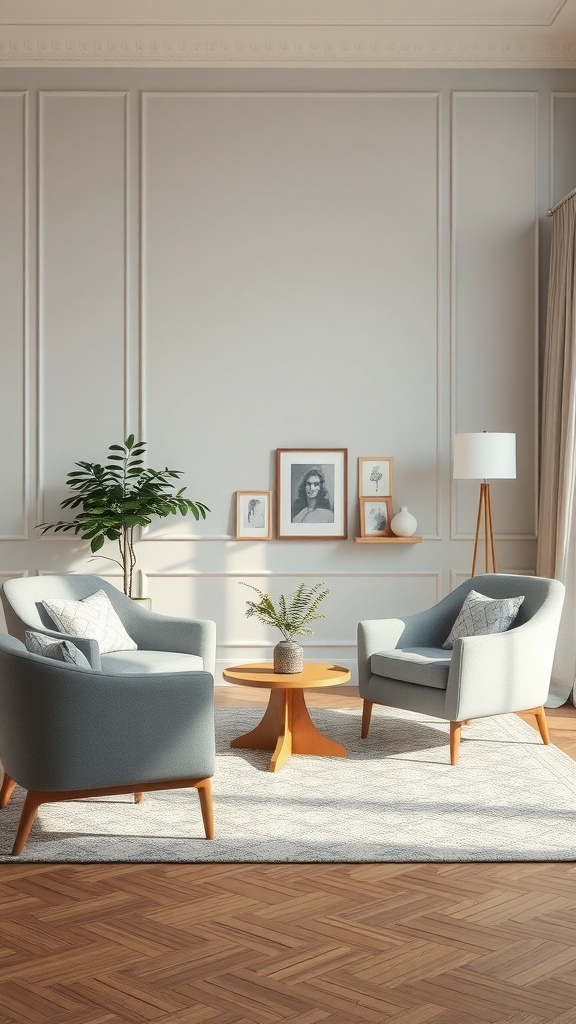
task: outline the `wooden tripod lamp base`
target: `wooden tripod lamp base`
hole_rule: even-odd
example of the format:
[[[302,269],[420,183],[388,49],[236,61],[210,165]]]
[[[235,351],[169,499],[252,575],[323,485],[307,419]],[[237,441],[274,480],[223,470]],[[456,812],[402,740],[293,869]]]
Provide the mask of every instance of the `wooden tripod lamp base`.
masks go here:
[[[490,484],[487,479],[512,479],[516,477],[516,435],[512,433],[494,433],[485,431],[477,433],[454,434],[453,457],[453,479],[469,479],[481,480],[474,546],[471,576],[475,575],[480,536],[483,523],[485,572],[498,572],[496,560]]]
[[[480,484],[479,501],[474,546],[471,576],[475,575],[480,535],[483,521],[484,543],[484,556],[485,572],[498,572],[495,550],[495,542],[493,526],[490,483],[485,481]],[[490,569],[490,561],[492,566]]]

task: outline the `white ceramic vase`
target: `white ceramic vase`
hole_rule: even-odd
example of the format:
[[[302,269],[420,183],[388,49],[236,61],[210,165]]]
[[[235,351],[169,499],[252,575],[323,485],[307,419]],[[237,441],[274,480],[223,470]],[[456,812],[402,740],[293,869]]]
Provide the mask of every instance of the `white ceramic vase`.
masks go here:
[[[391,520],[390,527],[394,535],[401,537],[410,537],[415,534],[417,526],[417,520],[408,510],[406,506],[402,506],[399,512],[396,513]]]

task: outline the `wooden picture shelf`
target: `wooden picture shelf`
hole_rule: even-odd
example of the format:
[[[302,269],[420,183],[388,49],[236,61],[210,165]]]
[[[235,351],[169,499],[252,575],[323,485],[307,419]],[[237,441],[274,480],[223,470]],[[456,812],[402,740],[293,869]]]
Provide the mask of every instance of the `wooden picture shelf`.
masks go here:
[[[354,540],[360,543],[385,544],[413,544],[422,542],[422,536],[412,536],[410,537],[355,537]]]

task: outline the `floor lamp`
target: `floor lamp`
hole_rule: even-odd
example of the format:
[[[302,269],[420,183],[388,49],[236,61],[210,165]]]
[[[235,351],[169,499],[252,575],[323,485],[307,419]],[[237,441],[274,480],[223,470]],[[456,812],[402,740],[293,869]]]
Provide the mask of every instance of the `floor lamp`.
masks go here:
[[[453,475],[454,479],[474,479],[481,480],[471,576],[475,574],[477,556],[482,520],[484,529],[485,563],[485,572],[498,572],[496,561],[490,485],[489,479],[507,478],[512,479],[516,477],[516,434],[485,432],[454,434],[454,452]],[[492,570],[488,567],[491,558]]]

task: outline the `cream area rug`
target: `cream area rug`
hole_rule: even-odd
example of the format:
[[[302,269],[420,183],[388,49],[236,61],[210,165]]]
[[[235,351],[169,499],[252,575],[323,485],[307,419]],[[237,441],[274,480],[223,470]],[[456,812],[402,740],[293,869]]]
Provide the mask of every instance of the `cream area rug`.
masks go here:
[[[127,797],[72,801],[41,806],[22,858],[9,857],[24,796],[17,788],[8,807],[0,812],[0,861],[58,862],[378,862],[551,861],[576,859],[576,763],[554,746],[544,747],[537,732],[514,714],[476,721],[463,729],[459,766],[449,765],[448,724],[404,711],[374,707],[369,739],[360,740],[360,710],[311,709],[311,716],[320,729],[348,749],[347,759],[293,756],[278,773],[268,772],[269,752],[230,749],[230,740],[256,726],[263,709],[216,709],[217,765],[213,782],[216,840],[204,839],[197,793],[183,790],[146,794],[140,806]]]

